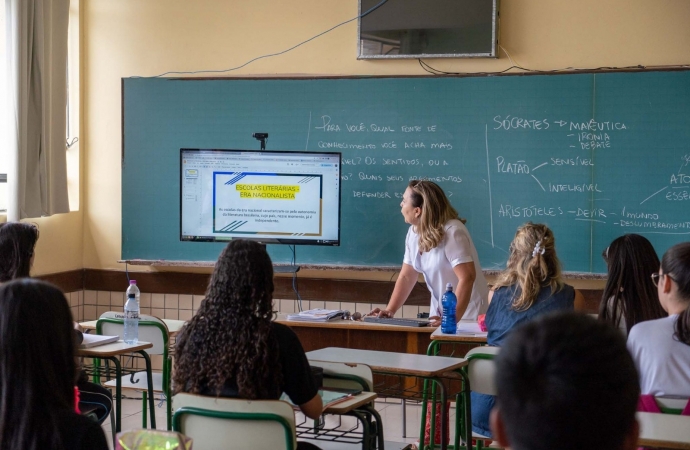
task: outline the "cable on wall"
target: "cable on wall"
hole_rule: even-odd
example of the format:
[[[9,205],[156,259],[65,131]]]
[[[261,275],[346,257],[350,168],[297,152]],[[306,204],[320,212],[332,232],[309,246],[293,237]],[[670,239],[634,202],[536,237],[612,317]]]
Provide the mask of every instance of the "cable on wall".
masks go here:
[[[157,78],[169,75],[184,75],[206,73],[224,73],[240,69],[258,60],[284,54],[330,32],[339,27],[353,21],[364,17],[371,13],[385,4],[389,0],[380,0],[382,1],[363,13],[355,17],[340,23],[328,29],[283,51],[264,55],[254,58],[241,65],[232,68],[219,70],[184,71],[170,71],[157,75],[149,77],[134,76],[131,78]]]

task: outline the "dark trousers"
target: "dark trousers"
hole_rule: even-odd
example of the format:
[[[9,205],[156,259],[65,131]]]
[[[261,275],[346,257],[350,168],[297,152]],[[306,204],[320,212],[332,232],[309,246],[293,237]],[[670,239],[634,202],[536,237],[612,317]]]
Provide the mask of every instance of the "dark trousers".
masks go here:
[[[86,406],[95,407],[95,413],[98,419],[99,424],[103,423],[110,414],[113,406],[113,399],[111,391],[97,384],[83,380],[79,380],[77,386],[80,392],[80,401],[79,403],[80,409],[84,409]]]

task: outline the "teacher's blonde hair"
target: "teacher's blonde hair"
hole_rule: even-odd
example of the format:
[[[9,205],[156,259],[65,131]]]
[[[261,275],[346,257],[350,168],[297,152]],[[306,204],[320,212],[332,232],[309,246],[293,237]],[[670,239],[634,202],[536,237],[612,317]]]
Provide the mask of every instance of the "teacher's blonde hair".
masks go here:
[[[427,252],[439,245],[445,236],[444,226],[449,220],[456,219],[466,224],[466,220],[460,219],[457,212],[450,203],[443,190],[434,182],[423,180],[414,180],[409,183],[408,187],[411,191],[411,202],[413,207],[419,207],[421,210],[420,222],[414,227],[415,231],[419,236],[419,248],[421,252]]]

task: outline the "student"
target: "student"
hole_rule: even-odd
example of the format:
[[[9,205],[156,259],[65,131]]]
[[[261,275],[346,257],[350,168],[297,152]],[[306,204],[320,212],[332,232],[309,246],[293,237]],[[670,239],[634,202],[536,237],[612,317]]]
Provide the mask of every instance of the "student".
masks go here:
[[[20,279],[0,285],[0,400],[0,448],[29,450],[60,449],[107,450],[108,446],[103,432],[99,424],[75,412],[74,405],[75,397],[74,386],[76,374],[75,357],[75,345],[70,310],[64,295],[55,287],[47,283],[30,279]]]
[[[546,225],[528,222],[518,229],[510,247],[510,253],[506,268],[498,277],[489,294],[489,305],[485,321],[488,330],[487,345],[500,346],[516,326],[532,320],[536,317],[553,311],[562,310],[584,309],[584,299],[581,293],[569,285],[565,284],[561,276],[560,263],[556,253],[554,234]],[[495,401],[494,396],[472,392],[471,397],[473,429],[476,433],[491,437],[489,425],[489,415]]]
[[[232,240],[222,252],[217,262],[206,293],[206,297],[197,313],[183,329],[177,339],[174,378],[175,391],[202,395],[251,399],[279,399],[284,391],[308,418],[317,419],[322,411],[322,402],[305,353],[296,335],[289,327],[272,321],[273,268],[271,260],[264,247],[257,243],[245,240]],[[298,442],[298,448],[316,448],[308,443]]]
[[[19,278],[29,277],[30,270],[33,263],[35,246],[39,236],[38,227],[32,224],[16,222],[8,222],[0,224],[0,283]]]
[[[656,287],[648,274],[657,273],[660,265],[656,252],[651,244],[645,237],[635,234],[627,234],[614,240],[606,249],[602,255],[607,265],[608,275],[606,284],[599,309],[599,319],[616,327],[626,336],[634,325],[640,322],[666,317],[667,315],[660,305]]]
[[[477,253],[468,231],[464,224],[465,220],[460,218],[441,188],[432,181],[412,180],[403,194],[401,205],[401,212],[406,223],[410,224],[405,243],[405,253],[402,267],[391,297],[385,309],[376,308],[369,313],[381,317],[392,317],[403,305],[417,282],[418,273],[422,273],[431,294],[430,318],[432,327],[441,324],[440,301],[448,282],[454,286],[457,298],[456,319],[470,319],[475,320],[479,314],[484,312],[488,290],[479,262]]]
[[[639,392],[637,372],[630,355],[626,350],[624,337],[612,327],[585,315],[573,313],[555,313],[537,319],[516,329],[506,341],[496,361],[497,406],[491,413],[491,427],[499,444],[513,450],[632,450],[636,448],[639,428],[635,415]]]
[[[478,315],[485,311],[488,288],[479,261],[478,255],[465,224],[466,220],[460,218],[441,188],[431,181],[413,180],[408,184],[400,204],[401,212],[406,223],[410,225],[406,237],[403,264],[390,299],[385,309],[375,308],[368,314],[383,317],[392,317],[402,307],[418,280],[418,273],[422,273],[431,294],[430,315],[430,326],[437,326],[441,325],[441,307],[440,302],[448,282],[454,286],[457,299],[456,320],[467,319],[476,320]],[[429,442],[430,423],[427,415],[425,443]],[[436,430],[435,442],[440,443],[441,430],[439,426]],[[442,412],[441,404],[437,406],[436,416],[438,421]],[[447,402],[444,409],[447,416],[449,407]]]
[[[684,242],[673,246],[663,255],[659,271],[651,274],[658,286],[658,295],[661,306],[669,315],[669,317],[638,323],[631,329],[628,339],[628,348],[634,359],[639,372],[642,394],[657,396],[673,396],[690,397],[690,242]]]
[[[0,225],[0,283],[19,278],[25,278],[30,276],[30,272],[35,256],[35,247],[40,234],[36,225],[18,222],[7,222]],[[88,377],[83,371],[79,371],[79,376],[76,384],[80,392],[80,407],[93,406],[99,423],[103,423],[112,410],[112,394],[110,390],[88,381]],[[83,338],[81,331],[76,323],[76,333],[79,345]]]

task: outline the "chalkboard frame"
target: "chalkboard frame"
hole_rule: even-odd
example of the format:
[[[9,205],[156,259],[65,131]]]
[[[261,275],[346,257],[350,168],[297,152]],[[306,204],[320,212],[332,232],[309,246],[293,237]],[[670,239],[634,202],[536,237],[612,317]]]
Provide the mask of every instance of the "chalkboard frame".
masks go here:
[[[165,80],[176,81],[201,81],[205,80],[220,81],[229,81],[248,80],[252,81],[271,80],[336,80],[340,79],[349,80],[376,79],[406,79],[481,78],[481,76],[464,75],[450,76],[433,76],[415,75],[411,76],[399,75],[387,75],[383,76],[368,77],[352,76],[317,76],[295,77],[256,77],[188,78],[170,78]],[[611,71],[566,71],[553,74],[554,76],[577,74],[577,75],[588,74],[638,73],[681,72],[687,72],[689,69],[679,68],[668,68],[659,70],[634,70],[630,69]],[[124,88],[126,79],[122,79],[122,86],[123,89],[122,94],[123,99],[122,112],[123,125],[122,132],[122,159],[124,167],[125,159],[126,135],[124,126],[125,120],[125,107],[124,103],[125,93]],[[313,267],[334,268],[344,268],[361,267],[357,265],[347,264],[308,264]],[[526,77],[545,75],[544,73],[530,73],[526,74],[499,74],[500,77]],[[590,272],[572,271],[568,271],[568,273],[575,274],[579,274],[588,279],[592,274],[597,278],[601,271]],[[369,270],[386,269],[394,266],[386,265],[367,264],[362,267],[369,269]],[[128,260],[136,260],[139,258],[128,258]],[[487,270],[492,272],[496,268]]]

